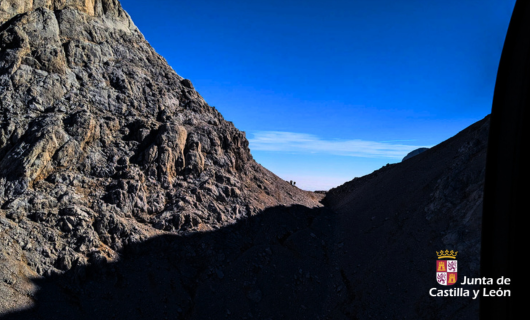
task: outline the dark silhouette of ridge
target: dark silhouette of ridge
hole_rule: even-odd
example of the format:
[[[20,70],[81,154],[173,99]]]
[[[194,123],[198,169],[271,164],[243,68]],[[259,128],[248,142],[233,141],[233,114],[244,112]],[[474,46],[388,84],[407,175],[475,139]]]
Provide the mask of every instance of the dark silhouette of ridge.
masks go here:
[[[497,75],[492,110],[491,128],[488,149],[482,233],[481,276],[496,279],[503,277],[512,278],[512,285],[502,288],[512,290],[512,296],[508,298],[486,298],[481,301],[480,319],[515,319],[526,312],[526,305],[523,300],[528,281],[523,275],[524,264],[520,263],[523,250],[522,244],[527,243],[527,226],[520,218],[526,212],[530,175],[529,167],[523,154],[523,150],[527,149],[530,139],[529,120],[530,98],[529,92],[530,74],[530,2],[517,0],[512,16],[504,45]],[[486,290],[497,289],[500,286],[487,286]]]

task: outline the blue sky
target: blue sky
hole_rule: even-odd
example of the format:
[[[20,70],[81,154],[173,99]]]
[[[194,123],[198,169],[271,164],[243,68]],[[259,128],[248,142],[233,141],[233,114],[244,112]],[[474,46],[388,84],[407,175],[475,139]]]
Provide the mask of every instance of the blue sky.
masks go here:
[[[201,95],[239,129],[246,132],[252,154],[256,161],[286,180],[293,180],[304,190],[325,190],[371,172],[388,163],[399,162],[406,153],[418,147],[437,145],[490,113],[497,68],[504,40],[515,0],[463,0],[427,1],[423,0],[317,1],[272,0],[264,1],[157,1],[121,0],[122,4],[151,45],[163,56],[179,75],[191,80]]]

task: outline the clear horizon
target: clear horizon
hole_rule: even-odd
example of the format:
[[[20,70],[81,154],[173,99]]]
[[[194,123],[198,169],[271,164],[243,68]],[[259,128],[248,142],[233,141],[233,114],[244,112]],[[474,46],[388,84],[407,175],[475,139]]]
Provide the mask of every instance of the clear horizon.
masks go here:
[[[285,180],[294,180],[300,188],[308,190],[326,190],[357,177],[368,174],[388,163],[400,162],[407,153],[419,147],[431,147],[449,138],[490,113],[498,64],[515,0],[449,1],[435,3],[418,0],[397,2],[388,0],[360,1],[269,1],[265,3],[249,3],[242,1],[203,1],[187,2],[122,0],[121,4],[156,51],[163,56],[179,75],[192,81],[197,91],[229,121],[246,133],[254,159]]]

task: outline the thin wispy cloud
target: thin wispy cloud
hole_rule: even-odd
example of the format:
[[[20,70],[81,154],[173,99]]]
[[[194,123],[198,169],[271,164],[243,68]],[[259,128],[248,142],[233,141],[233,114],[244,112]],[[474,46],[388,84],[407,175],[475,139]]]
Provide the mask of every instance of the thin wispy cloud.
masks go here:
[[[409,142],[418,141],[415,139],[407,139],[405,140],[394,140],[378,141],[381,142]]]
[[[385,142],[369,141],[357,139],[353,140],[325,140],[315,135],[302,133],[271,131],[259,131],[254,133],[254,137],[250,140],[250,150],[287,152],[308,153],[314,153],[358,157],[369,157],[401,159],[411,151],[424,146]]]

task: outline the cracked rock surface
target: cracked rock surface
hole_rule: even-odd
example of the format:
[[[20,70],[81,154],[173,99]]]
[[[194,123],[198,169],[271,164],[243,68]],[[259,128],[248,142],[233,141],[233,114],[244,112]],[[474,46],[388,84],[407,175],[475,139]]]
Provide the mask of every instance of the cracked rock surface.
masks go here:
[[[300,204],[310,207],[320,206],[318,196],[290,185],[253,161],[245,134],[227,121],[196,92],[191,82],[177,75],[148,43],[116,0],[1,0],[0,5],[0,181],[0,236],[2,253],[11,264],[11,273],[32,276],[57,274],[88,263],[94,256],[114,260],[123,246],[165,233],[180,234],[214,230],[255,214],[270,206]],[[0,300],[0,309],[24,305],[31,287],[12,283]]]

